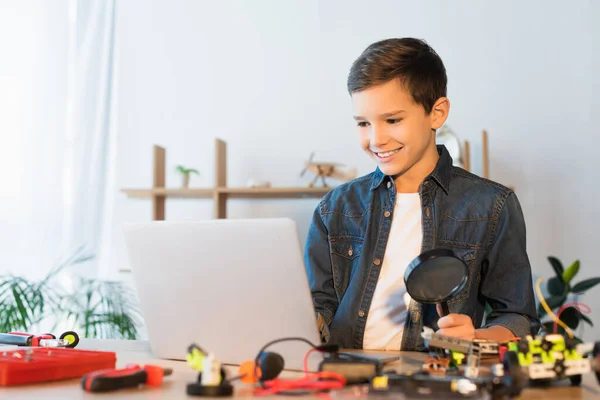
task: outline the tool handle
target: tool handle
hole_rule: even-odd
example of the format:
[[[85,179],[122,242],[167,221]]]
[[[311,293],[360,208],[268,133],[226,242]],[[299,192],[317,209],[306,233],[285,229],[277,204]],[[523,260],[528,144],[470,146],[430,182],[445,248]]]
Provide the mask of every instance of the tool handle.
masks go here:
[[[31,346],[31,341],[32,335],[27,336],[23,334],[0,333],[0,344],[5,345],[29,346]]]
[[[104,392],[117,390],[125,388],[136,387],[146,383],[148,376],[147,372],[145,370],[137,368],[127,368],[123,369],[114,369],[97,371],[84,376],[82,379],[82,388],[88,392]]]
[[[441,303],[442,312],[442,316],[446,316],[450,314],[449,307],[448,308],[448,303],[445,301]]]

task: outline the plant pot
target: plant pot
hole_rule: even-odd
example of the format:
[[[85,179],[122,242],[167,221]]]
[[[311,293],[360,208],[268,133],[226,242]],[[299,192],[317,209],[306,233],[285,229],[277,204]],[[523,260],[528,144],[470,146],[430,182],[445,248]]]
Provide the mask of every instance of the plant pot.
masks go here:
[[[183,180],[182,187],[184,188],[188,188],[189,186],[189,174],[184,174],[183,176]]]

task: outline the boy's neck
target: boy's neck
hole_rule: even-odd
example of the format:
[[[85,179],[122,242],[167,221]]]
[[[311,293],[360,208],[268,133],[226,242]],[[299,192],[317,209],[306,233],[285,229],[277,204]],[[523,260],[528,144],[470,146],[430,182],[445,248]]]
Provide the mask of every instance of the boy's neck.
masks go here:
[[[439,154],[434,141],[433,146],[429,146],[421,159],[407,171],[400,175],[394,177],[395,184],[397,193],[418,193],[420,185],[424,180],[435,168],[439,159]]]

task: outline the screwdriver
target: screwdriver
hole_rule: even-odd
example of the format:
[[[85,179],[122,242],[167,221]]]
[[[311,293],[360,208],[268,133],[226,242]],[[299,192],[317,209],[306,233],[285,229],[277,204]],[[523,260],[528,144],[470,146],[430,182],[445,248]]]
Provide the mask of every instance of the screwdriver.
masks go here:
[[[162,384],[164,376],[168,376],[172,374],[172,369],[159,367],[154,365],[146,365],[143,367],[134,364],[130,364],[122,369],[108,369],[96,371],[83,376],[81,382],[83,390],[90,392],[105,392],[134,387],[141,385],[158,386]]]
[[[69,341],[65,339],[56,339],[51,337],[51,335],[33,335],[14,333],[0,333],[0,344],[5,345],[11,345],[31,347],[65,347],[69,345]]]

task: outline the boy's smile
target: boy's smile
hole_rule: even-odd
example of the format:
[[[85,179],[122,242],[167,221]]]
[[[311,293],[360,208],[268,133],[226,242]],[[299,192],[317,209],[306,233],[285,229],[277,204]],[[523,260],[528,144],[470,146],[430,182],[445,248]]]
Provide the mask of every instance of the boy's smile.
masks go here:
[[[402,147],[396,149],[388,151],[373,151],[372,149],[372,152],[377,158],[380,162],[385,163],[392,161],[395,155],[399,153],[402,148]]]
[[[422,105],[415,102],[407,88],[396,79],[352,94],[353,111],[357,126],[361,146],[376,162],[383,173],[394,177],[399,191],[416,192],[420,183],[433,169],[437,163],[438,155],[435,143],[435,130],[443,124],[447,116],[448,100],[441,97],[434,105],[431,113],[427,113]]]

